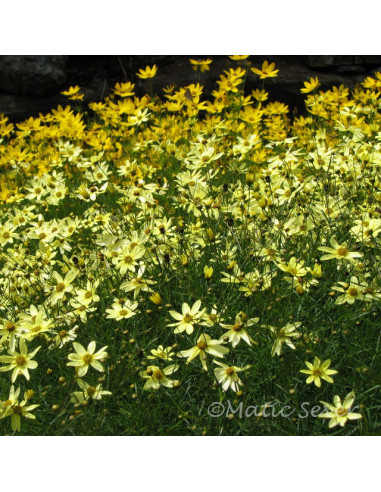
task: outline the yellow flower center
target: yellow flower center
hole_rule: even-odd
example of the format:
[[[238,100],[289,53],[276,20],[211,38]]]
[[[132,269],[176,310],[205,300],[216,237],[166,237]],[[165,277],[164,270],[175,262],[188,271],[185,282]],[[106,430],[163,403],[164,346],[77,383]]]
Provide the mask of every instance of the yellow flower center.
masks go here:
[[[186,314],[185,314],[183,318],[183,322],[187,323],[191,323],[189,322],[193,321],[193,317],[188,313]]]
[[[6,326],[6,330],[9,332],[11,332],[15,330],[15,324],[11,322],[9,322]]]
[[[23,355],[19,355],[15,358],[15,362],[17,366],[21,367],[25,364],[26,360],[26,359]]]
[[[235,372],[233,368],[232,367],[228,367],[226,370],[226,374],[229,375],[233,374]]]
[[[67,333],[66,330],[62,330],[59,332],[59,336],[62,338],[66,337]]]
[[[241,331],[243,326],[242,323],[237,323],[233,325],[232,329],[237,332]]]
[[[313,376],[318,377],[322,376],[321,375],[321,372],[320,368],[314,368],[312,371]]]
[[[339,407],[336,411],[337,415],[339,416],[343,416],[347,414],[348,410],[343,407]]]
[[[349,250],[345,247],[339,247],[337,250],[337,255],[340,256],[346,257],[345,256],[347,255],[348,251]]]
[[[65,284],[63,283],[58,283],[56,286],[56,291],[58,292],[62,292],[65,288]]]
[[[133,262],[133,258],[129,255],[125,256],[123,259],[124,263],[129,264]]]
[[[16,414],[21,414],[22,412],[22,407],[19,405],[14,405],[12,408],[13,412]]]
[[[92,292],[90,291],[86,291],[85,295],[83,296],[87,299],[88,299],[92,297]]]
[[[9,232],[5,232],[4,231],[3,236],[4,239],[8,239],[10,236]]]
[[[349,296],[356,297],[358,293],[358,290],[356,288],[350,287],[347,292]]]
[[[92,386],[91,386],[86,389],[88,390],[86,390],[88,395],[91,396],[96,392],[96,388]]]
[[[124,316],[128,314],[128,311],[124,309],[123,309],[119,311],[119,316]]]
[[[207,347],[207,343],[203,340],[202,340],[197,343],[197,347],[201,350],[203,350]]]
[[[153,376],[154,378],[159,380],[163,378],[164,376],[163,372],[159,369],[158,369],[153,372]]]
[[[93,358],[92,354],[86,353],[82,358],[83,362],[86,364],[90,364],[92,362]]]

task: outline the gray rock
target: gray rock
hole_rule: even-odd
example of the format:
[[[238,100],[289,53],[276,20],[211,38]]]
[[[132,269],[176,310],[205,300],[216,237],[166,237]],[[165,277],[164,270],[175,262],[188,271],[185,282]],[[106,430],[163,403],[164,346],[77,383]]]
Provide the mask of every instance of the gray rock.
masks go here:
[[[66,81],[66,77],[64,69],[69,56],[24,55],[0,56],[0,90],[12,94],[36,96],[42,96],[54,92]]]

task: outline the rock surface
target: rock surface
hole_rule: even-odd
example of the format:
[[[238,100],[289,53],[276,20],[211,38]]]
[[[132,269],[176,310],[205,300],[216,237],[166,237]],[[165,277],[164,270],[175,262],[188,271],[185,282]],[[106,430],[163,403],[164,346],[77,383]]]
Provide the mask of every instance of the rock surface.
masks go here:
[[[141,68],[155,64],[159,67],[158,74],[152,81],[153,91],[161,95],[163,87],[173,83],[179,86],[200,82],[204,87],[204,93],[207,98],[216,87],[216,80],[225,70],[238,65],[226,56],[201,55],[150,55],[68,56],[19,55],[21,56],[0,56],[0,112],[9,117],[11,121],[17,121],[49,111],[59,105],[71,103],[59,93],[71,86],[78,85],[84,90],[86,102],[99,101],[108,94],[115,83],[130,80],[136,84],[136,93],[140,96],[149,91],[149,81],[139,79],[135,74]],[[267,79],[264,84],[270,94],[271,100],[278,100],[289,105],[291,111],[296,107],[300,113],[304,111],[303,97],[300,92],[304,82],[318,75],[323,90],[343,84],[351,88],[376,70],[381,70],[381,56],[369,55],[360,56],[338,55],[322,55],[258,56],[250,56],[250,64],[259,68],[264,60],[274,61],[279,69],[278,77]],[[188,58],[212,58],[211,70],[202,74],[192,70]],[[262,83],[256,75],[249,71],[246,83],[247,93],[257,87],[261,87]]]

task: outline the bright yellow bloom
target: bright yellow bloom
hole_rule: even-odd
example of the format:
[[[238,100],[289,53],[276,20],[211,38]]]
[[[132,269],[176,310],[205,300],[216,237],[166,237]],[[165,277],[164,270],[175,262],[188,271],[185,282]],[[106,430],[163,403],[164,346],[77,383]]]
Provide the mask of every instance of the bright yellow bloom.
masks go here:
[[[320,403],[324,404],[330,411],[322,414],[318,415],[319,418],[330,418],[329,427],[330,429],[338,425],[342,427],[346,424],[347,420],[354,420],[362,418],[362,415],[359,413],[351,413],[349,412],[353,404],[355,398],[355,394],[352,390],[346,397],[342,405],[340,397],[336,395],[334,398],[334,405],[321,401]]]
[[[331,363],[330,358],[322,363],[318,357],[315,357],[312,365],[309,361],[304,362],[307,365],[308,369],[299,370],[303,373],[310,375],[309,376],[306,381],[307,384],[314,383],[317,387],[321,387],[321,378],[330,383],[334,382],[330,375],[337,374],[338,371],[332,369],[328,369]]]
[[[76,368],[78,376],[81,378],[87,373],[89,366],[93,367],[95,369],[100,372],[104,372],[104,368],[100,361],[108,357],[107,351],[106,353],[107,345],[95,353],[96,343],[95,341],[91,341],[88,346],[87,350],[80,344],[76,342],[72,342],[76,353],[72,353],[68,355],[68,359],[71,361],[67,363],[67,366],[72,366]]]
[[[228,55],[230,59],[234,61],[238,61],[247,59],[250,55]]]
[[[198,320],[202,317],[205,312],[205,308],[200,311],[201,300],[197,300],[193,305],[191,309],[187,303],[183,303],[182,308],[182,314],[172,310],[169,312],[172,317],[178,321],[167,326],[176,326],[174,332],[175,334],[184,332],[185,330],[187,334],[193,333],[194,328],[194,324],[198,323]]]
[[[0,402],[0,407],[3,411],[0,410],[0,419],[7,418],[5,417],[11,416],[11,420],[12,430],[16,432],[21,430],[21,417],[24,417],[28,419],[35,419],[34,415],[30,413],[31,411],[40,406],[41,405],[36,404],[32,405],[27,405],[28,397],[28,392],[24,392],[24,400],[19,403],[18,400],[20,389],[19,387],[15,392],[13,384],[10,391],[8,400]]]
[[[134,95],[134,90],[135,84],[134,84],[130,82],[127,82],[123,83],[116,83],[115,88],[116,89],[113,89],[114,94],[118,95],[122,97],[126,97]]]
[[[198,69],[202,72],[204,72],[210,70],[210,69],[209,65],[213,62],[212,61],[211,59],[201,60],[197,60],[191,59],[189,60],[192,65],[193,70],[197,70]]]
[[[135,74],[140,78],[143,79],[147,79],[155,77],[157,73],[158,67],[155,65],[152,66],[154,67],[145,66],[147,67],[143,70],[144,69],[139,69],[139,72]]]
[[[237,373],[248,369],[252,366],[248,365],[242,368],[235,366],[229,366],[222,363],[214,359],[214,363],[220,367],[213,369],[217,380],[222,386],[223,391],[227,391],[230,387],[234,392],[238,391],[239,387],[243,384],[239,377]]]
[[[319,83],[317,76],[315,79],[311,77],[309,82],[304,82],[304,84],[305,88],[301,89],[300,92],[303,93],[309,93],[313,91],[318,87],[320,86],[320,81]]]
[[[213,267],[209,266],[209,267],[205,265],[204,270],[204,275],[205,279],[210,279],[212,277],[213,273]]]
[[[330,254],[324,255],[320,258],[323,261],[331,259],[346,260],[353,260],[354,258],[358,258],[362,257],[362,254],[357,252],[350,252],[348,248],[346,243],[339,245],[335,238],[331,238],[330,243],[333,248],[325,247],[319,247],[318,250],[329,253]]]
[[[143,378],[147,380],[143,388],[145,390],[158,390],[162,386],[169,388],[173,388],[175,381],[168,378],[167,376],[172,374],[178,370],[179,365],[174,364],[167,367],[162,370],[156,366],[148,366],[146,370],[139,373]]]
[[[79,93],[80,89],[80,87],[78,86],[73,86],[75,87],[71,87],[66,91],[62,91],[61,94],[68,97],[69,99],[74,100],[83,100],[84,96],[84,94]]]
[[[6,366],[0,368],[0,372],[3,372],[13,370],[12,375],[12,384],[17,378],[21,373],[28,381],[30,377],[28,369],[34,369],[38,367],[38,363],[32,359],[41,347],[37,347],[34,351],[28,354],[28,350],[25,341],[22,339],[20,339],[19,346],[20,352],[12,351],[8,351],[9,355],[0,356],[0,361],[9,364]]]
[[[221,345],[221,341],[217,340],[213,340],[210,336],[206,334],[202,334],[198,339],[195,346],[190,349],[182,351],[177,354],[180,357],[187,357],[186,363],[188,364],[195,358],[199,356],[203,368],[206,372],[208,370],[206,362],[207,358],[207,354],[217,357],[221,358],[230,351],[229,349]]]
[[[275,70],[275,63],[273,63],[269,64],[267,60],[265,60],[262,65],[262,66],[261,70],[254,67],[250,69],[256,74],[260,76],[260,79],[263,79],[271,77],[275,77],[278,75],[279,69]]]

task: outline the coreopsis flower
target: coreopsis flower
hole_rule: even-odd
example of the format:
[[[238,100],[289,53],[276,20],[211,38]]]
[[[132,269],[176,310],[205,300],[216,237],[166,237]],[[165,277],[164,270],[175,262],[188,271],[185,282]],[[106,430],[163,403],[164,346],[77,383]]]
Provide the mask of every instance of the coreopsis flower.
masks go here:
[[[322,363],[318,357],[315,357],[313,363],[313,364],[307,361],[305,363],[309,369],[303,369],[299,371],[303,373],[310,375],[309,376],[306,381],[307,384],[314,383],[317,387],[321,387],[321,379],[322,379],[330,383],[334,382],[330,375],[337,374],[338,371],[329,368],[331,362],[330,358]]]
[[[275,70],[275,63],[273,63],[269,64],[267,60],[265,60],[262,65],[262,68],[260,69],[253,67],[251,69],[254,73],[260,76],[260,79],[263,79],[271,77],[275,77],[278,75],[279,69]]]
[[[148,286],[155,283],[153,280],[145,279],[143,277],[146,266],[144,265],[140,265],[137,273],[136,277],[132,278],[126,282],[125,282],[120,285],[120,289],[126,292],[134,291],[134,299],[136,299],[141,292],[153,292],[152,288]]]
[[[19,344],[19,352],[10,350],[8,352],[9,355],[4,355],[0,356],[0,361],[9,365],[0,368],[0,372],[4,372],[12,370],[12,378],[11,376],[12,384],[21,373],[28,381],[30,378],[29,369],[34,369],[38,367],[38,363],[32,359],[41,347],[40,346],[30,353],[28,353],[27,345],[23,339],[20,339]]]
[[[342,304],[346,303],[350,304],[354,304],[356,300],[365,300],[364,290],[368,286],[365,284],[361,284],[356,276],[352,276],[349,283],[345,282],[338,282],[339,286],[333,286],[332,289],[339,292],[344,293],[335,300],[335,304]]]
[[[82,403],[89,400],[101,400],[103,396],[107,396],[113,394],[109,391],[103,390],[101,384],[99,384],[96,386],[92,386],[83,380],[81,379],[77,379],[77,382],[82,391],[76,391],[71,394],[71,403]]]
[[[147,356],[148,359],[161,359],[170,361],[174,359],[172,359],[172,355],[174,355],[173,348],[171,346],[164,349],[163,345],[159,345],[157,349],[152,349],[151,352],[152,355]]]
[[[29,419],[33,419],[37,418],[30,412],[41,405],[37,404],[27,406],[28,398],[28,392],[24,392],[24,400],[19,403],[18,400],[20,389],[19,387],[15,392],[14,386],[12,384],[10,391],[8,400],[0,402],[0,408],[2,411],[2,413],[0,409],[0,420],[9,416],[11,417],[11,422],[12,430],[16,432],[21,430],[21,417]]]
[[[350,252],[346,243],[340,245],[333,236],[330,241],[332,248],[326,247],[319,247],[318,250],[329,253],[330,254],[324,255],[319,259],[323,261],[333,259],[343,260],[347,260],[351,261],[355,258],[361,258],[362,254],[358,252]]]
[[[84,96],[84,94],[82,93],[80,93],[80,87],[78,86],[72,86],[66,91],[62,91],[61,94],[67,97],[72,100],[83,100]]]
[[[204,270],[204,276],[206,280],[210,279],[212,277],[213,273],[213,268],[214,267],[205,265]]]
[[[96,294],[96,290],[99,285],[99,280],[96,280],[92,285],[90,281],[87,281],[87,284],[86,289],[79,289],[77,290],[75,300],[82,304],[86,306],[94,302],[98,302],[101,298]]]
[[[298,262],[295,257],[292,257],[288,263],[284,262],[277,263],[278,268],[287,273],[289,273],[294,277],[302,277],[306,275],[307,275],[307,271],[305,267],[304,266],[304,261]]]
[[[244,371],[250,368],[252,366],[248,365],[241,368],[236,366],[232,366],[226,365],[216,360],[212,361],[220,367],[214,369],[214,373],[218,381],[222,386],[223,391],[227,391],[230,387],[234,392],[238,391],[239,387],[243,385],[237,373]]]
[[[318,87],[320,86],[320,83],[317,76],[315,79],[312,77],[311,77],[309,82],[304,82],[304,86],[306,86],[299,91],[302,93],[309,93],[313,91]]]
[[[58,272],[54,271],[52,275],[56,283],[52,288],[52,293],[50,297],[50,300],[53,305],[64,298],[65,294],[73,291],[74,287],[72,283],[78,275],[78,271],[71,270],[66,273],[64,280]]]
[[[174,326],[176,327],[174,331],[175,334],[181,333],[185,330],[187,334],[192,334],[194,330],[194,326],[202,317],[205,312],[205,308],[200,311],[201,300],[197,300],[193,305],[191,309],[187,303],[183,303],[182,308],[182,314],[172,310],[168,312],[177,322],[167,325],[171,327]]]
[[[231,60],[235,61],[239,61],[247,59],[250,55],[228,55]]]
[[[208,66],[212,63],[212,59],[198,60],[191,59],[189,60],[192,66],[193,70],[198,70],[199,68],[200,72],[202,72],[209,71],[210,67]]]
[[[296,322],[294,323],[288,323],[284,327],[280,328],[272,326],[266,326],[273,334],[275,336],[275,340],[272,347],[271,354],[272,356],[277,355],[279,356],[282,355],[282,349],[284,343],[292,349],[295,349],[295,345],[293,343],[291,339],[296,337],[296,339],[300,338],[300,333],[296,332],[296,328],[300,327],[302,323],[300,322]]]
[[[259,318],[254,318],[248,319],[244,312],[239,312],[236,317],[234,324],[230,324],[220,323],[220,326],[228,330],[225,334],[220,337],[220,341],[227,339],[231,343],[233,348],[237,346],[241,339],[245,341],[249,345],[255,343],[251,336],[248,333],[245,328],[253,325],[259,322]]]
[[[151,66],[153,67],[146,66],[146,68],[144,69],[139,69],[139,72],[135,74],[140,78],[143,79],[147,79],[155,77],[157,73],[158,67],[155,65]]]
[[[74,340],[77,337],[76,330],[79,326],[76,326],[70,330],[67,330],[63,329],[58,332],[54,339],[55,345],[60,348],[61,348],[67,343]]]
[[[348,420],[354,420],[362,418],[362,415],[359,413],[350,413],[350,410],[354,402],[355,394],[352,390],[345,398],[342,404],[339,395],[335,395],[333,405],[323,401],[319,402],[323,404],[331,411],[318,415],[319,418],[329,418],[329,429],[339,425],[343,428]]]
[[[195,358],[199,356],[204,370],[207,371],[207,363],[206,365],[207,356],[206,354],[221,358],[230,351],[229,349],[221,345],[221,341],[217,340],[213,340],[210,336],[206,334],[202,334],[198,339],[195,346],[188,350],[180,351],[177,355],[180,357],[187,357],[186,363],[188,364]]]
[[[126,97],[133,96],[134,94],[134,90],[135,84],[134,84],[130,82],[127,82],[123,83],[116,83],[115,87],[113,90],[114,94],[118,95],[122,97]]]
[[[107,351],[106,353],[107,345],[95,353],[96,345],[96,341],[91,341],[88,346],[87,350],[80,344],[76,342],[73,342],[73,346],[76,353],[72,353],[68,355],[68,359],[71,361],[67,363],[67,366],[72,366],[76,368],[77,374],[80,378],[84,376],[87,372],[90,366],[100,372],[104,372],[104,368],[101,362],[108,356]]]
[[[108,313],[107,318],[112,319],[119,321],[123,319],[127,319],[137,314],[136,309],[138,306],[138,302],[133,302],[128,299],[115,299],[113,304],[111,308],[105,310]]]
[[[151,302],[153,302],[155,305],[160,306],[162,303],[162,299],[159,293],[155,292],[154,292],[149,298]]]
[[[26,331],[26,328],[18,321],[13,321],[6,319],[2,319],[0,326],[0,345],[7,341],[9,342],[9,346],[10,350],[15,351],[17,337],[21,337]]]
[[[173,388],[175,381],[167,377],[178,371],[179,365],[174,364],[169,366],[168,366],[162,370],[157,366],[148,366],[146,370],[139,373],[143,378],[147,380],[143,388],[145,390],[158,390],[162,386],[169,388]]]
[[[135,272],[135,266],[137,265],[138,261],[145,253],[145,248],[138,246],[136,246],[131,249],[130,247],[124,247],[119,251],[118,260],[116,267],[120,272],[121,275],[125,275],[126,272],[129,271]]]

